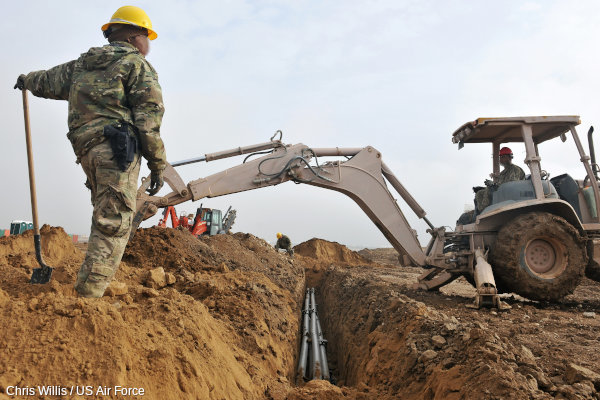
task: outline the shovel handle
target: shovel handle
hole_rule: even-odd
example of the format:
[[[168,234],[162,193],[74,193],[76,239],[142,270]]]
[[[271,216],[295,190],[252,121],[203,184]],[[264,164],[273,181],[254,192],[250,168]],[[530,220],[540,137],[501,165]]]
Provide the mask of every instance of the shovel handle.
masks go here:
[[[36,189],[34,171],[32,144],[30,129],[29,109],[28,102],[27,90],[23,88],[22,93],[23,105],[26,141],[28,165],[30,193],[31,201],[32,214],[34,229],[34,234],[39,236],[40,234],[38,219],[38,215],[36,195]]]

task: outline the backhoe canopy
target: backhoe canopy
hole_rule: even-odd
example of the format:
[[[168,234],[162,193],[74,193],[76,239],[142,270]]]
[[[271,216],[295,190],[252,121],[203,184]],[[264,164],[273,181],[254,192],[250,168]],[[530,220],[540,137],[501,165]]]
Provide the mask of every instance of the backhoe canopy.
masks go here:
[[[452,142],[459,145],[459,150],[466,143],[497,143],[524,142],[523,138],[522,127],[524,124],[531,125],[533,142],[536,144],[561,136],[570,131],[572,127],[579,125],[581,121],[579,116],[534,116],[531,117],[478,118],[474,121],[468,122],[464,124],[453,133],[452,138]]]

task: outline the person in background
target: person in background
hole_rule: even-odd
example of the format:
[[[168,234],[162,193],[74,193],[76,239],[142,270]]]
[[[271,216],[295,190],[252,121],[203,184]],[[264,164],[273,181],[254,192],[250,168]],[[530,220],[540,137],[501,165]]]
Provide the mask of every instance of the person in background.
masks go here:
[[[282,249],[287,251],[288,255],[292,256],[294,255],[294,251],[291,245],[291,241],[288,236],[281,234],[283,233],[277,233],[277,241],[275,245],[275,249]]]

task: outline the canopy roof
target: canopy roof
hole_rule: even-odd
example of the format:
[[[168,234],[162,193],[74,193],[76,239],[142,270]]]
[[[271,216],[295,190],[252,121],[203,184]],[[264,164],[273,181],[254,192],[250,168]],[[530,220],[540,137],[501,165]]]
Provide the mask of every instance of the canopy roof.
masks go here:
[[[452,138],[452,142],[461,144],[468,143],[489,143],[498,142],[502,143],[517,142],[523,142],[522,131],[522,126],[529,123],[532,127],[532,134],[534,142],[538,144],[544,141],[552,139],[569,131],[571,127],[580,124],[580,116],[535,116],[533,117],[478,118],[474,121],[466,123],[454,132]]]

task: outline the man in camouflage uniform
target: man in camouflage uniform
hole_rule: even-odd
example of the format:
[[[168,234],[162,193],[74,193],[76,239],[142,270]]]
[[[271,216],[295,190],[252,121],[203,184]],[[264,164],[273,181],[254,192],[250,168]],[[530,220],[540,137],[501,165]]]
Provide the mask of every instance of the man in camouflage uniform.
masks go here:
[[[294,252],[294,251],[291,245],[291,240],[287,236],[280,233],[277,233],[277,241],[275,247],[276,250],[282,249],[287,251],[288,255],[293,256]]]
[[[499,160],[504,169],[497,175],[492,174],[493,181],[486,180],[486,188],[477,191],[475,198],[476,208],[477,214],[481,213],[484,209],[490,205],[493,192],[503,183],[525,179],[525,173],[520,167],[513,164],[512,163],[513,154],[511,148],[505,147],[500,149]]]
[[[149,40],[156,39],[150,20],[143,10],[132,6],[125,6],[116,11],[110,22],[101,27],[110,44],[100,47],[92,48],[77,59],[44,71],[38,71],[20,76],[14,88],[29,90],[38,97],[63,100],[68,100],[68,137],[87,178],[86,186],[90,189],[93,208],[92,223],[87,252],[78,274],[75,288],[80,295],[86,297],[101,297],[117,270],[127,243],[135,210],[137,185],[141,159],[139,152],[148,162],[148,166],[151,171],[151,184],[148,190],[151,195],[157,193],[163,185],[162,172],[165,167],[166,158],[164,146],[160,136],[160,127],[164,110],[161,90],[155,70],[145,58],[149,51]],[[132,142],[129,163],[118,162],[118,156],[105,133],[110,126],[119,128],[126,139]]]

